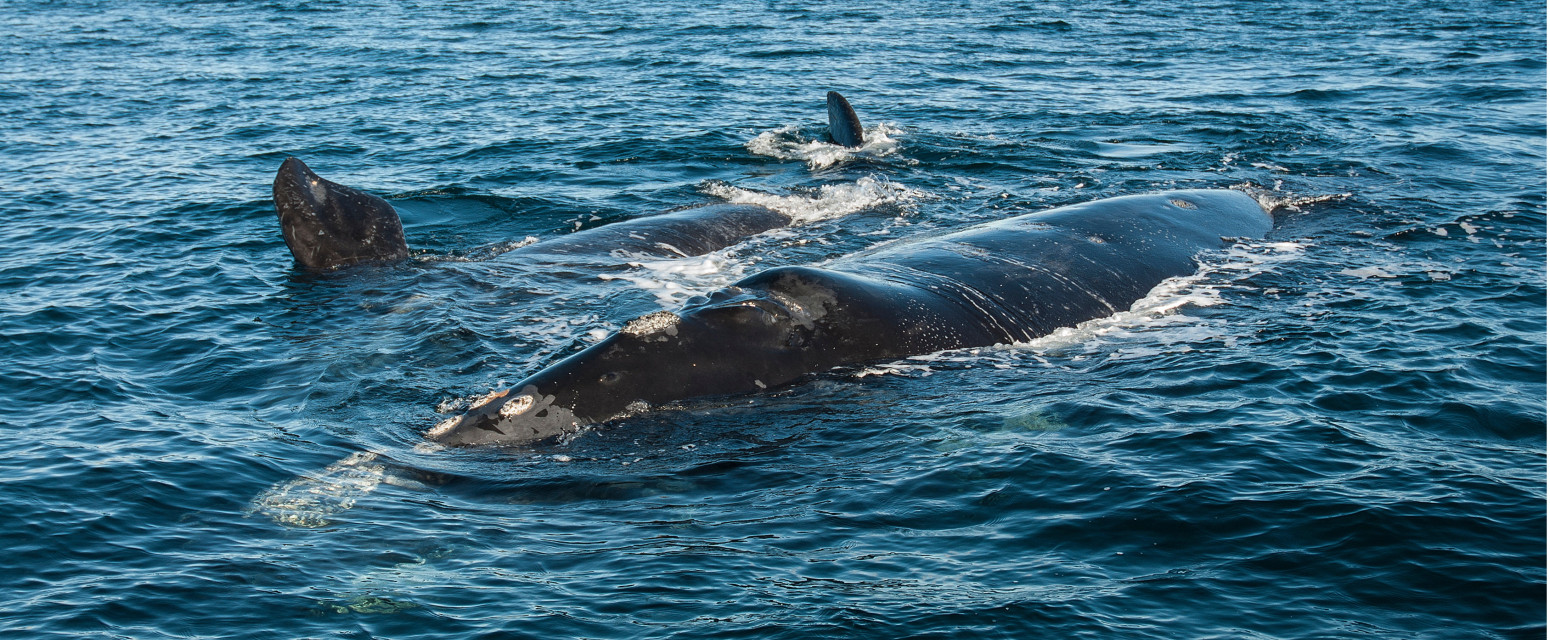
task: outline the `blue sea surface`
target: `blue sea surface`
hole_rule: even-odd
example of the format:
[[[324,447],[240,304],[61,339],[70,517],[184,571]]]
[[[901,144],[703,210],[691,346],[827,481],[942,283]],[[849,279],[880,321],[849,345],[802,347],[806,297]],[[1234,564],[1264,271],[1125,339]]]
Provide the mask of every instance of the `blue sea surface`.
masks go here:
[[[1546,618],[1546,21],[1544,2],[1077,0],[1073,2],[517,2],[0,0],[0,573],[0,637],[142,638],[1545,638]],[[1132,309],[1036,341],[838,368],[759,395],[684,402],[528,449],[434,449],[420,436],[429,426],[638,318],[773,266],[821,264],[877,246],[1083,201],[1172,188],[1243,188],[1277,208],[1273,234],[1201,256],[1199,274],[1166,282]],[[319,274],[296,269],[279,233],[269,184],[284,158],[297,155],[324,177],[387,197],[401,211],[413,259]],[[506,253],[522,243],[681,207],[727,201],[771,205],[799,222],[702,257],[622,256],[594,265],[541,266]],[[823,144],[827,90],[841,91],[857,109],[871,142],[852,152]]]

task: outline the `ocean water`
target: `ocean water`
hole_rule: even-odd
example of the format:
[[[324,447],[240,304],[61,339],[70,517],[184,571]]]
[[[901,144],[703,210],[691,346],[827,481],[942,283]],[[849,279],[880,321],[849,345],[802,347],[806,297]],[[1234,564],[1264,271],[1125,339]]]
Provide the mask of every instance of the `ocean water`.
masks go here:
[[[817,638],[1544,638],[1546,625],[1546,19],[1544,3],[1376,1],[847,2],[150,2],[0,1],[0,222],[0,635],[9,638]],[[1201,256],[1200,273],[1165,283],[1130,310],[1032,342],[847,367],[755,396],[684,403],[528,450],[431,450],[418,435],[434,423],[630,321],[772,266],[822,263],[875,246],[1086,200],[1174,188],[1239,187],[1279,207],[1272,236]],[[296,155],[327,178],[386,196],[400,210],[415,257],[407,263],[316,275],[295,269],[278,231],[268,186],[282,159]],[[707,256],[671,260],[633,256],[556,269],[503,255],[525,241],[680,207],[724,201],[766,203],[799,222]],[[826,90],[847,95],[872,139],[855,152],[823,145]]]

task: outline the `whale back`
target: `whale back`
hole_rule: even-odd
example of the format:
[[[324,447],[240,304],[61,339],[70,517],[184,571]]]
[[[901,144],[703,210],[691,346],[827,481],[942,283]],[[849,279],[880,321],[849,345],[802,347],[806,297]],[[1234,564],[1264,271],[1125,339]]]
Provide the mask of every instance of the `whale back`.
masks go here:
[[[826,268],[790,266],[762,271],[673,312],[661,311],[634,320],[612,336],[517,383],[518,392],[504,391],[428,431],[427,438],[449,445],[496,444],[519,445],[575,431],[586,424],[614,419],[648,407],[691,398],[750,393],[778,386],[839,365],[924,354],[942,350],[1027,341],[1058,329],[1125,309],[1165,279],[1195,272],[1198,252],[1222,246],[1225,237],[1262,237],[1271,227],[1270,217],[1251,197],[1231,191],[1180,191],[1097,201],[1009,219],[932,239],[903,242],[835,262]]]
[[[616,250],[665,256],[688,256],[701,255],[733,245],[761,232],[790,225],[790,217],[775,210],[758,205],[721,203],[699,206],[672,212],[645,216],[595,227],[524,247],[512,252],[513,257],[529,255],[552,261],[574,256],[591,256],[606,255]]]
[[[835,263],[831,268],[882,281],[909,284],[930,292],[960,308],[959,322],[978,325],[982,331],[996,336],[993,342],[1025,342],[1058,329],[1125,310],[1166,279],[1195,273],[1199,252],[1222,247],[1226,238],[1263,237],[1271,228],[1272,220],[1253,198],[1233,190],[1191,190],[1106,199],[1024,215],[919,242],[903,243]]]

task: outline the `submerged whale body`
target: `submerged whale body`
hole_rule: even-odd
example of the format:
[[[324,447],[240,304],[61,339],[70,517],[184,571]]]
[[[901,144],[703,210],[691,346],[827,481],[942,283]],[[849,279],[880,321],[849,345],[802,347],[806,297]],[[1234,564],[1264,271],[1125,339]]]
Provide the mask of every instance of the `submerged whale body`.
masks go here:
[[[286,159],[274,180],[274,200],[283,236],[298,265],[323,270],[363,263],[403,260],[410,255],[397,211],[380,197],[323,179],[297,158]],[[518,248],[513,252],[540,255],[548,259],[562,259],[566,256],[605,256],[616,250],[664,256],[700,255],[731,246],[755,234],[789,225],[792,219],[776,210],[752,204],[711,204],[637,218],[580,231]]]
[[[1190,190],[1100,200],[1002,220],[945,236],[898,243],[832,263],[828,268],[780,267],[751,276],[675,312],[661,311],[638,318],[608,338],[480,401],[464,415],[446,420],[426,432],[427,439],[449,445],[521,445],[564,434],[652,406],[690,398],[759,392],[839,365],[929,353],[942,350],[1027,341],[1076,324],[1125,310],[1165,279],[1195,272],[1197,253],[1222,246],[1227,238],[1261,238],[1271,230],[1272,218],[1252,197],[1230,190]]]

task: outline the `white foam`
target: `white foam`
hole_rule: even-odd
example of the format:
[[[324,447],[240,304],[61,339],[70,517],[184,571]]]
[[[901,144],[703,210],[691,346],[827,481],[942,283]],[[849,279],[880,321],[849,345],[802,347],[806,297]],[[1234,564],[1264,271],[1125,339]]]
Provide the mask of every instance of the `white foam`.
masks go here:
[[[910,377],[911,376],[926,377],[931,375],[932,371],[928,365],[903,362],[891,362],[867,367],[853,374],[855,378],[864,378],[872,376],[894,375]]]
[[[787,228],[773,230],[760,235],[757,239],[703,255],[666,258],[648,257],[643,254],[618,254],[631,268],[623,273],[605,273],[598,276],[605,280],[623,280],[650,292],[667,308],[679,307],[687,298],[730,285],[743,277],[758,260],[757,256],[744,256],[750,244],[780,238],[790,238],[794,232]],[[700,190],[708,195],[739,204],[755,204],[776,210],[790,217],[795,225],[805,225],[841,217],[863,210],[884,205],[908,205],[928,195],[922,191],[905,187],[879,177],[867,176],[854,182],[826,185],[816,190],[786,195],[771,194],[738,187],[721,182],[706,183]],[[799,245],[809,240],[791,240]]]
[[[1178,313],[1184,308],[1216,306],[1223,303],[1222,291],[1243,287],[1241,282],[1301,256],[1306,245],[1295,242],[1263,242],[1237,245],[1207,261],[1194,275],[1166,279],[1125,311],[1057,330],[1051,334],[1015,345],[1010,348],[1031,351],[1036,355],[1082,347],[1091,352],[1104,343],[1124,339],[1143,332],[1167,329],[1169,333],[1167,340],[1141,340],[1146,345],[1109,353],[1108,358],[1150,357],[1178,346],[1208,342],[1221,342],[1230,346],[1236,338],[1233,327],[1224,322],[1214,322]]]
[[[897,152],[898,143],[890,134],[900,134],[903,130],[886,123],[880,123],[871,128],[863,128],[865,142],[859,148],[847,148],[819,139],[809,139],[802,136],[800,126],[786,126],[763,132],[744,144],[751,153],[786,160],[802,160],[812,170],[830,167],[858,156],[878,158],[891,155]]]
[[[738,204],[755,204],[776,210],[792,218],[794,224],[800,225],[842,217],[865,209],[890,204],[909,204],[928,196],[926,192],[906,187],[880,177],[866,176],[854,182],[825,185],[812,192],[779,195],[746,189],[721,182],[707,182],[701,189],[704,193]]]
[[[667,259],[643,260],[628,262],[630,270],[620,273],[603,273],[598,276],[604,280],[623,280],[652,293],[665,308],[677,308],[689,297],[724,287],[742,278],[750,263],[736,258],[734,247],[699,256]]]

